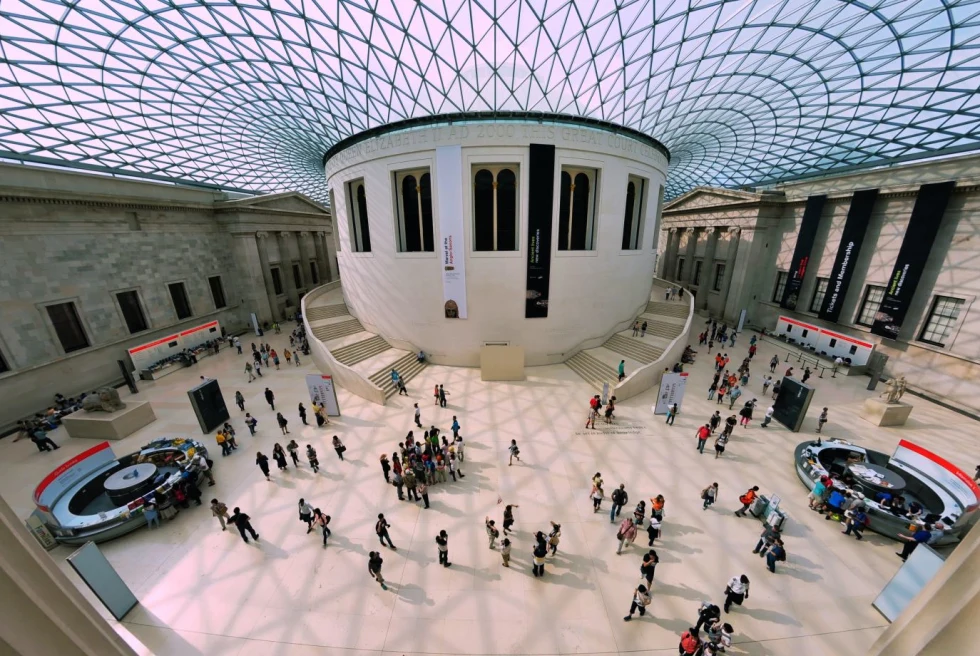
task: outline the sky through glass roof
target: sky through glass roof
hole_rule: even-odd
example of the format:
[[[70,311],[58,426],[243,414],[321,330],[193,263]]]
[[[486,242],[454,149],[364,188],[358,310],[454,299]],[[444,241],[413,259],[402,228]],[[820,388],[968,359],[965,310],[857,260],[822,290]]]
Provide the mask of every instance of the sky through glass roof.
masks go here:
[[[980,0],[886,0],[859,3],[834,0],[638,1],[586,0],[294,0],[215,2],[136,0],[0,0],[0,157],[56,161],[252,190],[296,190],[326,201],[321,157],[339,139],[394,121],[435,114],[493,110],[562,113],[605,120],[651,134],[672,151],[667,191],[672,197],[698,185],[733,186],[980,148]]]

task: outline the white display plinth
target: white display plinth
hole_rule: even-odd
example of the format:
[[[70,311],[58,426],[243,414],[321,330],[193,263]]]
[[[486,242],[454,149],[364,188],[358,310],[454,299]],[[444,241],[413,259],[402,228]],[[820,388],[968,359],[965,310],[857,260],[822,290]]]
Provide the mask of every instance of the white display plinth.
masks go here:
[[[79,410],[63,418],[62,422],[69,436],[75,438],[83,438],[113,440],[119,440],[129,436],[136,431],[156,420],[155,415],[150,402],[138,402],[128,401],[125,408],[112,413],[98,412],[89,413],[83,410]]]

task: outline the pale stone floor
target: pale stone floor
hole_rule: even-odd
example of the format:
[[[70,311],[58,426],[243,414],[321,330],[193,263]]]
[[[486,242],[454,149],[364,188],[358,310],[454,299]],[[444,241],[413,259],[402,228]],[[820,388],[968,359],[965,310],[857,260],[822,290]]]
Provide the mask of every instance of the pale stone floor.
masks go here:
[[[161,434],[202,437],[185,393],[203,373],[220,380],[242,448],[225,459],[215,447],[217,486],[203,491],[251,514],[262,541],[245,545],[234,531],[222,532],[206,507],[187,509],[160,530],[141,530],[101,547],[142,603],[115,627],[139,652],[165,655],[306,656],[333,654],[518,654],[592,653],[675,654],[679,634],[694,622],[700,599],[721,602],[727,579],[744,572],[752,579],[751,598],[725,618],[736,627],[736,653],[773,656],[863,653],[886,624],[870,603],[899,567],[895,543],[872,534],[861,544],[840,534],[840,527],[806,510],[805,491],[792,466],[792,449],[805,435],[812,435],[820,406],[832,406],[827,433],[890,452],[901,437],[913,439],[972,472],[974,422],[918,398],[908,426],[878,430],[857,417],[867,378],[815,379],[818,391],[803,434],[793,435],[781,427],[738,429],[723,460],[695,453],[694,430],[717,406],[704,400],[712,363],[704,352],[693,369],[682,414],[673,428],[651,414],[653,391],[619,405],[616,426],[588,432],[582,428],[591,389],[564,365],[531,369],[526,383],[482,383],[477,370],[431,366],[410,383],[411,399],[395,397],[383,408],[340,391],[343,416],[323,431],[299,425],[296,403],[307,403],[303,374],[311,372],[309,364],[269,371],[260,382],[244,383],[244,358],[226,350],[193,368],[141,386],[141,398],[151,400],[159,420],[113,448],[122,454]],[[466,480],[432,487],[430,511],[397,499],[393,488],[384,484],[377,456],[391,452],[412,426],[411,402],[419,399],[425,421],[447,429],[456,413],[467,441]],[[648,617],[624,624],[645,543],[640,541],[617,557],[615,532],[606,514],[593,514],[588,496],[590,477],[601,470],[609,490],[624,481],[632,503],[662,492],[667,499],[664,539],[656,545],[660,558]],[[23,517],[31,511],[31,491],[43,475],[93,442],[68,439],[61,429],[53,434],[63,450],[40,455],[29,442],[0,441],[0,492]],[[773,575],[751,551],[761,527],[758,519],[733,517],[738,495],[753,484],[780,495],[789,517],[786,530],[788,561]],[[305,467],[264,480],[253,461],[256,449],[268,453],[281,436],[261,393],[267,383],[274,391],[300,444],[314,443],[325,466],[318,476]],[[498,499],[519,505],[511,569],[502,568],[499,553],[487,549],[483,516],[502,517]],[[378,511],[387,514],[398,552],[382,549],[389,591],[383,592],[366,573],[367,551],[379,548],[372,527]],[[548,529],[550,518],[563,524],[561,547],[540,581],[530,574],[532,532]],[[327,549],[297,519],[296,502],[301,496],[332,516],[333,536]],[[237,388],[246,393],[247,408],[260,419],[259,436],[250,438],[232,398]],[[441,528],[449,531],[452,568],[438,567],[434,537]],[[712,480],[721,483],[721,503],[703,513],[698,492]],[[449,409],[434,408],[429,392],[436,382],[451,392]],[[349,446],[346,462],[340,463],[328,443],[334,432]],[[524,461],[508,468],[506,447],[516,437]],[[776,346],[765,343],[756,357],[757,369],[764,369]],[[71,549],[61,546],[50,555],[62,566]],[[744,355],[748,342],[741,337],[732,360]],[[756,371],[749,390],[759,392],[761,371]],[[267,338],[281,352],[285,335]]]

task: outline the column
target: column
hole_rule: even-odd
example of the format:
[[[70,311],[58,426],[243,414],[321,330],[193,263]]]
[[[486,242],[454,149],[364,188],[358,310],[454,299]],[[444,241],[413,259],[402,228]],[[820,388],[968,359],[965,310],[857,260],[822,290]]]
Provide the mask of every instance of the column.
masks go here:
[[[341,273],[339,269],[338,254],[338,235],[336,225],[331,226],[331,232],[325,235],[327,258],[331,281],[341,279]]]
[[[938,571],[893,623],[888,626],[868,651],[868,656],[908,656],[965,653],[973,650],[968,645],[975,644],[977,619],[980,615],[980,580],[975,573],[980,570],[980,530],[974,528],[952,552]]]
[[[277,296],[271,274],[271,269],[268,257],[268,244],[269,232],[260,231],[255,233],[260,265],[273,320],[278,320],[281,318],[278,304]]]
[[[0,617],[0,653],[26,656],[54,654],[62,656],[135,656],[135,653],[88,601],[28,532],[24,525],[5,501],[0,498]]]
[[[740,228],[737,247],[734,258],[734,264],[727,302],[725,309],[725,317],[733,322],[737,320],[741,310],[753,311],[753,296],[758,294],[756,281],[760,273],[765,269],[766,255],[766,230],[753,227]]]
[[[727,245],[727,249],[725,262],[726,268],[718,306],[721,314],[725,317],[726,308],[733,276],[736,256],[740,234],[739,228],[728,228],[729,237]]]
[[[707,304],[708,294],[712,291],[712,287],[714,279],[714,261],[716,252],[718,237],[718,230],[713,227],[706,229],[708,234],[702,268],[701,278],[695,301],[695,309],[703,309],[707,308]]]
[[[303,287],[308,291],[313,288],[312,279],[312,275],[309,268],[309,256],[307,240],[310,238],[310,233],[306,231],[295,233],[297,242],[300,259],[300,263],[301,279],[304,283]]]
[[[677,228],[669,228],[668,235],[661,272],[661,278],[665,280],[674,280],[674,274],[676,270],[676,258],[679,241],[679,232]]]
[[[331,281],[330,268],[328,262],[324,244],[325,232],[320,231],[313,233],[313,240],[320,281],[320,285]]]
[[[289,249],[288,238],[290,233],[285,231],[277,233],[280,255],[280,265],[281,277],[286,295],[288,300],[288,305],[298,310],[299,308],[299,298],[293,275],[292,266],[292,257]]]
[[[697,243],[697,229],[693,228],[686,228],[685,232],[688,236],[688,241],[686,247],[684,261],[685,259],[683,277],[677,282],[690,288],[690,284],[693,280],[694,270],[694,265]]]

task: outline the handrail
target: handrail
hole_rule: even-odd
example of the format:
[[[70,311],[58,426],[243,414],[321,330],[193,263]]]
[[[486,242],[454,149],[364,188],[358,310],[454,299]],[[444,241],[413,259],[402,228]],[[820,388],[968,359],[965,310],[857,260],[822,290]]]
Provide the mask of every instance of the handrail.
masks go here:
[[[786,351],[786,356],[783,362],[789,362],[791,357],[795,355],[797,363],[804,367],[811,365],[819,370],[818,378],[823,378],[824,371],[832,370],[832,378],[835,378],[838,368],[836,364],[825,364],[819,360],[819,356],[807,356],[803,350],[798,347],[775,341],[771,339],[766,339],[766,333],[762,333],[762,340],[782,350]]]

